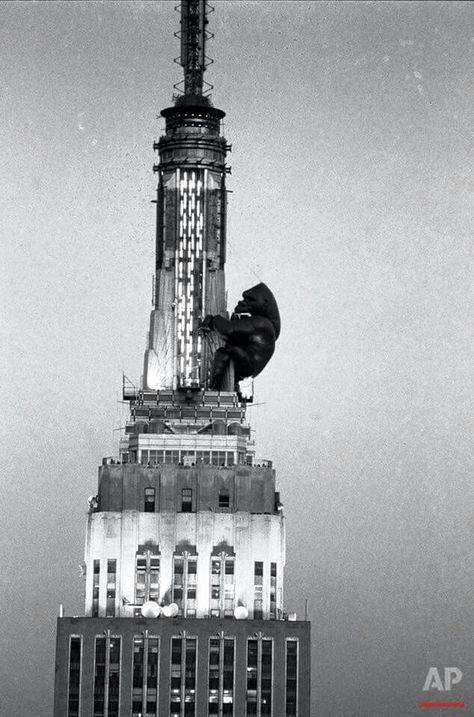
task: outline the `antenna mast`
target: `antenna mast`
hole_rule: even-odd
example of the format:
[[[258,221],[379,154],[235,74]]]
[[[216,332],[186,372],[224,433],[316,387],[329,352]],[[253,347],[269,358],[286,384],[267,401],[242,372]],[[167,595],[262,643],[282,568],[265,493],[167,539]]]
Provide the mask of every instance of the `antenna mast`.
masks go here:
[[[205,0],[181,0],[181,29],[178,34],[181,40],[181,53],[179,61],[184,71],[184,96],[202,96],[205,82],[203,76],[207,66],[211,62],[206,56],[205,52],[207,39],[213,36],[206,31],[208,12],[212,9]]]

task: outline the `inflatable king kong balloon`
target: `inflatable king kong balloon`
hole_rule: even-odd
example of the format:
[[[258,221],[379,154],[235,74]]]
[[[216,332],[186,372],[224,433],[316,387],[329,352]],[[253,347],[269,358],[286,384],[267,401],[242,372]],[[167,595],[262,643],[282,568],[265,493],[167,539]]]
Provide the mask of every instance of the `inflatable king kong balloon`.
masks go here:
[[[221,389],[229,362],[233,360],[236,389],[243,378],[258,376],[273,355],[276,341],[280,332],[280,318],[277,303],[271,291],[263,282],[243,292],[243,297],[236,306],[230,320],[219,315],[207,315],[201,323],[200,329],[205,332],[212,330],[217,331],[225,340],[225,344],[216,351],[211,369],[210,387],[217,390]]]

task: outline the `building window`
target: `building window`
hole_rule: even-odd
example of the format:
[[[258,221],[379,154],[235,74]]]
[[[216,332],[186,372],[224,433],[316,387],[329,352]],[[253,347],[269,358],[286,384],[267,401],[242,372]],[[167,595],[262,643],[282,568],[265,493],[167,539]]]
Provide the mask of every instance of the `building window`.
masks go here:
[[[197,559],[194,557],[189,557],[187,561],[187,570],[185,592],[186,599],[185,610],[186,617],[196,617],[197,580]]]
[[[235,558],[224,552],[211,556],[211,580],[210,611],[211,617],[233,617],[235,600]]]
[[[106,612],[106,617],[115,617],[116,587],[116,578],[117,562],[114,558],[107,560],[107,589]]]
[[[144,637],[135,637],[133,644],[133,657],[132,680],[132,717],[141,717],[143,710],[143,702],[145,690],[143,685],[144,679]]]
[[[155,488],[149,487],[145,489],[145,503],[144,507],[146,512],[155,512]]]
[[[230,506],[230,500],[229,491],[227,490],[221,490],[219,494],[219,503],[218,503],[220,508],[229,508]]]
[[[297,682],[298,666],[298,639],[286,639],[286,711],[285,713],[286,717],[297,717],[298,713],[297,708],[297,690],[298,686]]]
[[[196,454],[196,462],[199,464],[209,464],[210,462],[210,452],[208,451],[197,451]]]
[[[177,464],[179,461],[179,451],[176,450],[172,451],[168,450],[163,452],[163,462],[167,464]]]
[[[153,552],[150,550],[146,550],[142,553],[137,553],[136,558],[135,602],[138,605],[142,605],[149,600],[159,602],[160,570],[160,558],[158,552]]]
[[[170,717],[195,717],[196,713],[196,662],[197,642],[196,638],[185,638],[177,637],[172,639],[171,643],[171,673],[170,696]]]
[[[92,617],[98,617],[99,613],[99,599],[100,577],[100,560],[93,560],[93,573],[92,612]]]
[[[227,452],[223,451],[212,451],[211,454],[211,464],[217,466],[225,466],[226,464]]]
[[[254,619],[259,620],[263,619],[263,600],[260,598],[255,598],[254,601]]]
[[[197,556],[191,554],[186,551],[180,555],[175,555],[173,569],[173,594],[172,601],[178,606],[179,612],[178,614],[187,617],[196,617],[197,583]]]
[[[181,461],[188,465],[190,460],[198,464],[210,464],[216,466],[230,466],[234,465],[234,452],[224,451],[203,451],[189,452],[181,451]]]
[[[182,450],[181,453],[180,457],[180,461],[183,465],[188,466],[194,465],[196,461],[196,452],[194,451],[190,451]]]
[[[182,501],[181,508],[182,512],[192,512],[192,489],[184,488],[182,491]]]
[[[209,642],[209,660],[208,699],[208,715],[234,715],[234,664],[235,642],[235,638],[224,638],[223,635],[219,638],[211,638]]]
[[[184,580],[184,558],[180,556],[174,558],[173,583],[173,602],[176,603],[179,609],[179,614],[183,615],[183,606],[184,602],[183,598]]]
[[[146,686],[147,690],[146,703],[146,714],[157,715],[158,699],[158,682],[159,660],[159,641],[157,637],[147,637],[146,653],[147,657],[145,675],[146,673]]]
[[[104,637],[98,635],[95,639],[95,657],[93,703],[93,717],[119,717],[120,668],[121,638],[108,635]]]
[[[261,715],[272,715],[272,677],[273,667],[272,663],[273,651],[272,639],[262,639],[261,644],[261,651],[262,655],[261,662]]]
[[[117,638],[110,638],[108,654],[108,671],[109,675],[108,694],[108,700],[107,717],[119,717],[120,675],[120,658],[121,638]]]
[[[145,634],[145,636],[135,636],[133,644],[132,698],[132,717],[156,717],[158,714],[158,676],[159,654],[159,638]]]
[[[95,644],[95,659],[94,682],[93,709],[94,717],[103,717],[106,713],[105,697],[106,677],[106,646],[107,641],[105,637],[96,637]]]
[[[273,643],[271,639],[263,638],[261,632],[257,639],[248,639],[247,644],[247,674],[246,697],[246,717],[267,717],[272,715],[272,688],[273,666]]]
[[[249,639],[247,643],[247,674],[246,697],[246,713],[249,717],[257,714],[257,704],[258,692],[257,688],[258,680],[258,640]]]
[[[263,561],[256,561],[254,564],[254,619],[263,619]]]
[[[163,462],[163,451],[157,450],[141,450],[141,464],[155,464]]]
[[[81,658],[82,638],[78,636],[71,636],[70,640],[69,659],[68,692],[68,708],[67,717],[79,717],[80,691],[81,681],[80,683],[81,671]]]
[[[272,562],[270,568],[271,568],[270,573],[270,619],[276,619],[277,615],[277,564],[274,562]]]

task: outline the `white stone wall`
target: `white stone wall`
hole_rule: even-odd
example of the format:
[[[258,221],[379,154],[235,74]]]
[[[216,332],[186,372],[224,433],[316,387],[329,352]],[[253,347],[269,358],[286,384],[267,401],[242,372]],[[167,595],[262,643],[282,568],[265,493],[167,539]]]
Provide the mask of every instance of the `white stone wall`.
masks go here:
[[[270,563],[274,562],[277,566],[277,612],[283,611],[282,597],[283,571],[285,560],[284,520],[282,514],[256,514],[240,511],[229,513],[202,511],[192,513],[160,512],[149,513],[133,510],[126,510],[122,512],[96,512],[89,515],[86,543],[85,560],[87,568],[86,581],[86,615],[92,615],[93,561],[99,559],[101,563],[99,598],[99,616],[104,616],[106,601],[107,559],[117,559],[116,592],[116,616],[132,616],[135,608],[122,605],[122,597],[133,604],[135,599],[135,569],[138,546],[150,543],[160,546],[160,600],[166,600],[170,593],[173,575],[173,556],[175,551],[186,544],[197,547],[197,617],[209,617],[211,574],[210,576],[211,556],[216,546],[228,546],[235,554],[235,606],[244,605],[252,617],[254,596],[254,561],[264,562],[263,598],[264,618],[269,618],[270,602]]]

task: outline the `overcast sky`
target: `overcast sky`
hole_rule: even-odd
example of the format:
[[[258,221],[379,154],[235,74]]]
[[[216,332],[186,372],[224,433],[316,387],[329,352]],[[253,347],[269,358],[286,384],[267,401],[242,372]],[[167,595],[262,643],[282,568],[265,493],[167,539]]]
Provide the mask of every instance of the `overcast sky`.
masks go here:
[[[249,409],[260,457],[273,459],[287,519],[286,607],[302,616],[307,597],[313,633],[313,717],[407,717],[417,714],[428,667],[458,666],[466,676],[451,695],[472,705],[472,466],[469,417],[472,398],[472,86],[473,12],[469,2],[216,2],[210,26],[216,37],[209,46],[214,105],[226,111],[225,136],[231,144],[228,275],[229,306],[233,308],[242,291],[262,279],[272,288],[281,309],[282,331],[274,358],[255,383],[257,405]],[[47,717],[52,711],[55,623],[60,601],[69,615],[83,613],[83,588],[78,566],[82,560],[88,495],[95,493],[101,456],[115,454],[125,415],[120,403],[122,371],[134,379],[140,377],[151,300],[154,242],[152,143],[164,129],[158,111],[171,104],[172,85],[179,80],[176,2],[72,2],[1,2],[1,191],[3,440],[1,554],[3,601],[0,623],[0,717]]]

